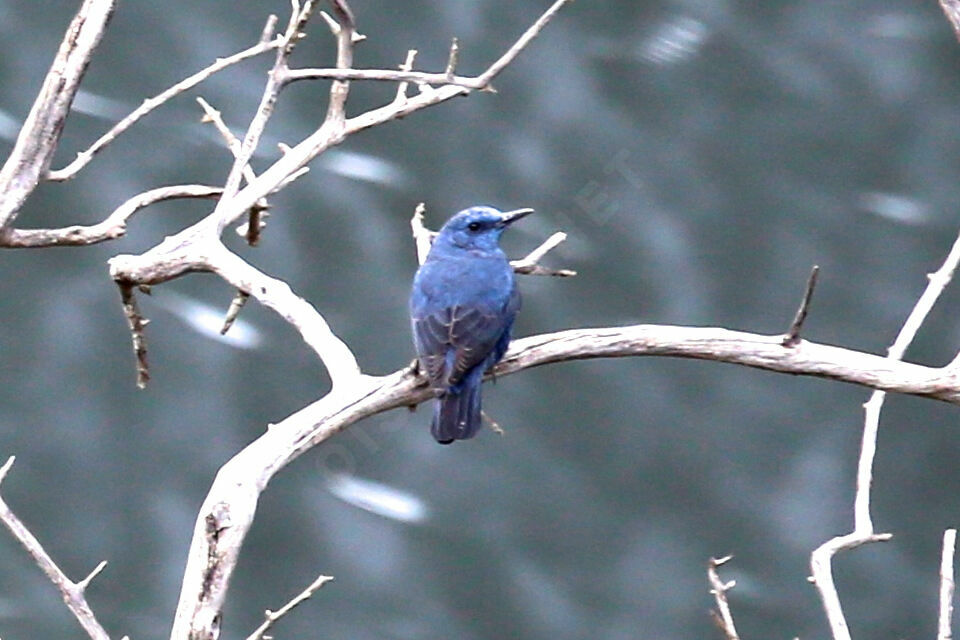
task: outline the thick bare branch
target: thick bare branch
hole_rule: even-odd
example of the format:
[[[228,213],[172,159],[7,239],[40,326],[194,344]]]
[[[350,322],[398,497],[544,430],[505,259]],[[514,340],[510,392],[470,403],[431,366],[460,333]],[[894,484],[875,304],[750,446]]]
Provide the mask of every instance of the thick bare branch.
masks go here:
[[[164,200],[184,198],[218,198],[222,192],[222,188],[203,185],[174,185],[150,190],[132,197],[114,211],[102,222],[87,226],[76,225],[57,229],[0,229],[0,248],[29,248],[63,246],[78,246],[94,244],[125,236],[128,221],[139,210]]]
[[[282,44],[281,37],[265,42],[261,42],[247,49],[227,57],[219,59],[212,64],[156,95],[145,100],[139,107],[122,119],[88,148],[78,154],[77,158],[61,169],[49,171],[45,177],[52,181],[64,181],[73,177],[91,161],[95,155],[143,117],[172,98],[189,90],[216,73],[239,62],[276,48]]]
[[[63,127],[82,79],[95,49],[99,43],[116,6],[116,0],[85,0],[68,28],[59,50],[20,132],[11,154],[0,171],[0,228],[10,226],[23,204],[35,188],[49,167],[59,143]]]
[[[245,534],[253,521],[259,496],[272,476],[295,458],[361,419],[395,408],[412,406],[434,398],[427,381],[406,368],[384,377],[360,376],[277,424],[222,467],[204,503],[196,524],[172,638],[212,638]],[[960,405],[960,379],[946,370],[895,361],[885,357],[804,341],[791,348],[781,345],[782,335],[766,336],[713,328],[696,328],[650,325],[572,330],[514,340],[505,357],[488,375],[497,378],[533,367],[571,360],[606,357],[671,356],[721,361],[787,373],[816,376],[943,400]]]
[[[0,520],[33,558],[36,563],[61,593],[65,604],[92,640],[109,640],[109,636],[97,620],[85,597],[85,591],[91,581],[106,567],[106,561],[102,562],[80,582],[72,582],[52,559],[37,539],[0,496]],[[0,469],[0,483],[7,474],[15,459],[12,455]]]
[[[219,244],[219,250],[210,252],[210,270],[241,291],[250,295],[285,319],[299,332],[304,340],[319,356],[331,377],[334,389],[350,385],[361,376],[360,368],[353,353],[346,344],[334,334],[325,320],[310,303],[295,294],[285,282],[268,276]]]

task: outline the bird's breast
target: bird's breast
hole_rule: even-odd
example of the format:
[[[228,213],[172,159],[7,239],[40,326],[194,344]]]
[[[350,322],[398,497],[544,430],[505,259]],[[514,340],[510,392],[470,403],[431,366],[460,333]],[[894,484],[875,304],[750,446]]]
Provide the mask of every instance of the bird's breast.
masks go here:
[[[500,307],[509,300],[515,285],[512,269],[504,256],[475,255],[470,251],[463,257],[434,257],[425,261],[418,271],[414,283],[414,295],[420,298],[422,303],[434,309],[442,309],[469,304],[479,304],[485,307]]]

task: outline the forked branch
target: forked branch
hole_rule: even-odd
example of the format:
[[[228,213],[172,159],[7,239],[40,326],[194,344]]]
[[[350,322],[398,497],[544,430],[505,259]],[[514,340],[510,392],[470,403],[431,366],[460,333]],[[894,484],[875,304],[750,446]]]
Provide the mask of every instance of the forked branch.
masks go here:
[[[85,0],[68,28],[58,52],[12,150],[0,172],[0,229],[10,226],[25,201],[34,190],[47,170],[58,147],[63,128],[78,89],[94,51],[99,43],[116,6],[116,0]]]
[[[71,581],[49,555],[37,539],[0,496],[0,520],[33,558],[36,563],[59,590],[68,608],[92,640],[109,640],[109,636],[96,618],[85,597],[85,592],[90,583],[106,566],[106,561],[102,561],[85,578],[78,582]],[[0,469],[0,484],[16,460],[12,455]]]
[[[888,389],[878,385],[866,404],[863,434],[857,472],[857,486],[854,501],[854,529],[851,533],[828,540],[811,553],[812,581],[820,593],[834,640],[847,640],[851,638],[832,575],[832,558],[839,552],[853,549],[864,544],[889,540],[893,534],[875,532],[870,512],[872,473],[881,411]],[[928,284],[909,315],[889,350],[888,361],[899,363],[934,305],[952,278],[960,259],[960,235],[958,235],[942,265],[936,272],[928,275]],[[942,369],[945,385],[956,384],[957,367],[952,363]],[[955,395],[951,402],[958,403]]]

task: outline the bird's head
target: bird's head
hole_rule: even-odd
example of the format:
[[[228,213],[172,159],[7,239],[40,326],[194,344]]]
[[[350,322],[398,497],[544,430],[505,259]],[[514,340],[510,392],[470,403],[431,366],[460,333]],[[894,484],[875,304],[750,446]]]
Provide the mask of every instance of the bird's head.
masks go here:
[[[462,211],[451,217],[441,229],[435,241],[467,250],[493,250],[498,248],[498,241],[504,230],[515,221],[532,213],[533,209],[526,208],[503,212],[488,206],[475,206]]]

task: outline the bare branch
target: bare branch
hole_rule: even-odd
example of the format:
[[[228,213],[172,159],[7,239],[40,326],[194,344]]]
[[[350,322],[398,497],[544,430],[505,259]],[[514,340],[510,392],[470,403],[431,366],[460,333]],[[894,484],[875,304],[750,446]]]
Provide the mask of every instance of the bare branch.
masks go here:
[[[333,580],[333,576],[320,575],[314,582],[280,609],[275,612],[268,610],[265,613],[265,620],[252,634],[248,636],[247,640],[261,640],[274,623],[304,601],[308,599],[325,584]]]
[[[799,342],[801,329],[807,317],[814,290],[816,285],[819,269],[819,265],[814,265],[809,276],[803,298],[789,329],[782,342],[784,346],[792,346]]]
[[[116,0],[85,0],[67,30],[64,39],[12,150],[0,172],[0,228],[10,226],[24,203],[49,167],[59,143],[63,127],[82,79],[95,49],[99,43],[116,6]]]
[[[94,578],[100,574],[105,569],[108,564],[106,560],[102,560],[83,580],[76,584],[81,591],[85,591]]]
[[[566,240],[567,236],[564,232],[557,232],[552,235],[539,246],[522,259],[511,261],[511,265],[516,273],[527,275],[541,275],[563,277],[571,277],[576,275],[576,271],[566,269],[554,270],[542,266],[538,263],[546,254],[561,243]]]
[[[262,44],[267,43],[274,39],[275,30],[278,20],[278,16],[274,14],[270,14],[266,22],[259,41]]]
[[[484,88],[488,87],[491,81],[511,63],[543,29],[549,22],[565,5],[573,0],[556,0],[552,6],[540,16],[537,21],[529,27],[507,52],[506,52],[477,78],[483,83]]]
[[[449,75],[445,72],[436,73],[399,69],[376,69],[301,68],[284,71],[284,82],[294,82],[302,80],[321,79],[329,79],[347,81],[355,80],[362,81],[410,82],[420,85],[449,85],[458,87],[468,90],[484,90],[488,85],[478,77],[454,75]]]
[[[355,19],[351,10],[345,0],[330,0],[338,21],[338,26],[335,32],[337,43],[337,54],[336,65],[338,69],[348,69],[352,66],[356,29]],[[342,130],[346,119],[345,110],[345,105],[349,92],[349,82],[342,80],[335,80],[331,83],[329,103],[326,116],[324,120],[324,127],[330,127],[335,130]],[[285,82],[290,77],[286,75]]]
[[[489,90],[491,81],[511,63],[517,56],[542,30],[558,11],[572,0],[557,0],[514,44],[511,48],[481,74],[475,77],[454,75],[453,71],[456,65],[459,49],[458,43],[454,40],[445,72],[438,73],[416,72],[410,70],[366,69],[351,69],[349,65],[338,64],[337,68],[292,69],[284,71],[284,82],[293,82],[299,80],[324,78],[344,81],[361,80],[411,82],[422,85],[447,85],[469,90]]]
[[[418,264],[423,264],[429,252],[436,233],[427,229],[424,223],[425,204],[421,202],[416,207],[410,224],[415,242],[418,260]]]
[[[345,343],[334,334],[324,319],[310,303],[295,294],[285,282],[267,276],[221,245],[217,251],[211,251],[209,268],[240,291],[247,293],[257,299],[262,304],[272,309],[299,331],[304,340],[318,355],[327,369],[335,389],[353,384],[361,375],[360,368],[353,353]]]
[[[409,49],[404,63],[399,66],[400,71],[405,72],[410,72],[417,54],[417,50],[413,49]],[[408,82],[401,81],[398,85],[394,103],[401,103],[407,99]]]
[[[142,316],[138,307],[133,289],[134,285],[128,282],[117,282],[121,294],[124,313],[128,323],[128,327],[131,333],[132,344],[136,360],[137,376],[136,383],[139,389],[145,388],[150,377],[148,364],[146,359],[147,351],[144,330],[149,321]]]
[[[445,86],[399,102],[395,100],[389,104],[348,119],[341,128],[336,120],[326,122],[312,134],[290,149],[278,160],[232,198],[222,198],[217,208],[218,227],[219,231],[242,216],[261,198],[275,191],[279,185],[325,150],[340,143],[349,135],[445,101],[464,93],[465,88],[454,86]],[[123,256],[115,263],[120,270],[140,271],[148,268],[142,263],[148,260],[148,254],[140,256]],[[186,238],[195,236],[207,226],[206,221],[202,221],[170,239],[169,246],[181,246],[186,242]],[[344,41],[338,43],[338,60],[353,50],[347,47]],[[183,273],[183,269],[174,269],[167,279]],[[531,38],[529,29],[525,35],[524,46]],[[154,259],[158,255],[151,250],[149,260]],[[519,50],[520,40],[510,50]],[[544,23],[542,17],[538,24]]]
[[[128,221],[139,210],[164,200],[183,198],[218,198],[222,192],[222,188],[203,185],[175,185],[156,188],[134,196],[112,212],[106,219],[99,223],[87,226],[76,225],[57,229],[21,229],[9,228],[0,230],[0,248],[29,248],[63,246],[78,246],[94,244],[115,239],[125,235]]]
[[[205,113],[203,121],[212,123],[221,135],[236,160],[242,151],[242,144],[226,125],[220,112],[212,107],[206,100],[198,96],[197,101]],[[259,245],[260,231],[264,225],[261,220],[261,213],[269,207],[266,198],[261,198],[249,211],[249,217],[246,229],[245,237],[250,247]],[[251,166],[247,164],[242,167],[242,175],[248,183],[255,179],[256,175]]]
[[[858,461],[857,484],[854,506],[854,531],[849,534],[831,539],[816,549],[811,556],[812,580],[820,593],[832,632],[834,640],[850,640],[850,634],[832,576],[832,557],[839,552],[855,548],[866,543],[889,540],[892,534],[876,534],[870,512],[872,473],[881,411],[888,389],[877,388],[864,406],[865,418],[860,456]],[[899,362],[935,303],[952,278],[960,258],[960,236],[959,234],[942,265],[934,274],[928,275],[928,284],[909,315],[888,352],[888,361]],[[953,363],[941,369],[948,378],[957,376],[957,367]]]
[[[237,219],[238,215],[231,214],[231,205],[240,187],[241,178],[257,146],[268,121],[272,114],[278,96],[283,87],[282,70],[287,69],[287,61],[295,46],[313,10],[315,0],[307,0],[301,10],[298,3],[294,3],[287,30],[280,38],[281,42],[256,113],[247,129],[243,142],[224,186],[224,194],[212,215],[217,219],[218,236],[229,223]],[[242,209],[246,212],[256,206],[259,200],[268,194],[263,193]],[[257,228],[252,234],[259,233]]]
[[[715,598],[717,605],[717,611],[712,612],[718,625],[723,631],[728,640],[739,640],[730,608],[725,594],[736,585],[736,581],[722,582],[716,569],[733,558],[729,555],[719,559],[711,557],[708,563],[708,580],[711,586],[710,592]]]
[[[143,117],[172,98],[191,89],[212,75],[232,65],[278,47],[282,44],[282,39],[277,38],[267,42],[261,42],[245,50],[224,58],[219,59],[211,65],[179,82],[162,92],[146,100],[136,109],[125,117],[84,151],[80,152],[75,160],[61,169],[49,171],[45,177],[52,181],[64,181],[73,177],[92,160],[96,154]]]
[[[454,37],[451,43],[446,69],[444,75],[449,79],[453,79],[455,76],[455,71],[458,63],[459,49],[458,39]]]
[[[953,598],[955,585],[954,574],[954,561],[957,529],[948,529],[944,532],[940,572],[940,590],[937,640],[952,640],[952,626]]]
[[[249,298],[249,294],[243,291],[238,291],[231,303],[224,318],[224,322],[220,330],[221,335],[225,335],[233,325],[236,319]]]
[[[576,276],[575,271],[565,269],[553,270],[542,266],[538,263],[548,252],[566,240],[567,236],[564,232],[556,232],[535,249],[522,259],[511,261],[511,266],[516,273],[527,275],[541,275],[565,277]],[[426,228],[424,221],[425,204],[421,202],[417,206],[410,223],[417,251],[418,263],[423,264],[437,233]]]
[[[66,605],[89,637],[93,640],[109,640],[109,635],[97,620],[85,597],[85,591],[92,579],[101,572],[106,565],[105,561],[100,563],[88,576],[78,583],[71,581],[52,559],[37,539],[0,496],[0,520],[31,556],[39,567],[47,576],[60,592]],[[0,470],[0,482],[4,478],[14,462],[12,455]]]
[[[426,379],[407,367],[384,377],[359,376],[274,426],[224,465],[218,473],[198,516],[184,578],[173,638],[207,637],[219,618],[241,546],[254,518],[259,495],[275,473],[305,452],[366,417],[392,409],[413,406],[435,397]],[[500,377],[545,364],[588,358],[642,356],[670,356],[722,361],[776,371],[829,378],[947,401],[960,405],[960,379],[945,370],[895,361],[885,357],[804,341],[789,349],[781,346],[782,335],[767,336],[710,328],[639,325],[635,326],[571,330],[514,340],[503,360],[487,376]],[[207,532],[212,528],[218,532],[215,538]]]

